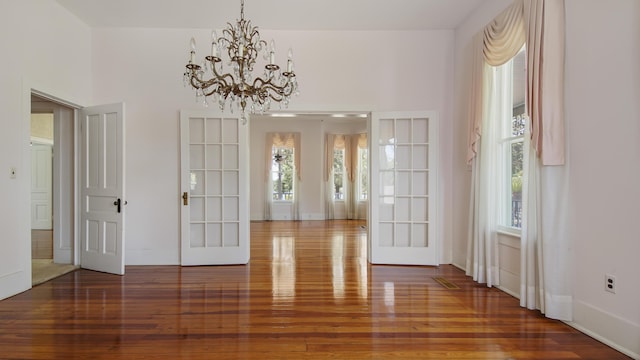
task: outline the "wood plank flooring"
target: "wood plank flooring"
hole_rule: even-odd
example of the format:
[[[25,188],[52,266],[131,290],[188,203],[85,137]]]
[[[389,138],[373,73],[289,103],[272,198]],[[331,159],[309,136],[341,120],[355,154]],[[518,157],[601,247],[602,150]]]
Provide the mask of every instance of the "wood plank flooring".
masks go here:
[[[251,261],[249,265],[188,267],[170,266],[128,266],[123,277],[84,270],[73,272],[0,302],[0,359],[610,359],[630,359],[625,356],[558,321],[548,320],[538,313],[521,308],[516,299],[500,291],[475,284],[455,267],[371,266],[366,262],[366,234],[360,221],[303,222],[260,222],[251,224]],[[447,289],[433,278],[442,277],[460,289]]]

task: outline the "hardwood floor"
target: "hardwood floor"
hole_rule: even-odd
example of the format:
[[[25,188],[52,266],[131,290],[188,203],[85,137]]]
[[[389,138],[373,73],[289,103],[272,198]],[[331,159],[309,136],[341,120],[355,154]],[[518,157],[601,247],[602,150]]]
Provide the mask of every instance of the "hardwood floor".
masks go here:
[[[251,224],[252,244],[250,265],[236,266],[187,267],[171,266],[128,266],[123,277],[84,270],[73,272],[0,302],[0,359],[366,359],[629,359],[623,355],[560,322],[547,319],[538,313],[521,308],[516,299],[500,291],[475,284],[455,267],[371,266],[366,261],[366,234],[359,221],[302,222],[263,222]],[[460,289],[447,289],[433,278],[441,277]]]

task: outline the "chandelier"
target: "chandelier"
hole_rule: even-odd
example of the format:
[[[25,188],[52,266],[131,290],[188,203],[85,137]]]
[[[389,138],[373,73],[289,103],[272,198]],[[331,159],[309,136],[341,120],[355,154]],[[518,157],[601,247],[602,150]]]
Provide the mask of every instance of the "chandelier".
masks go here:
[[[222,36],[218,37],[216,31],[212,31],[211,55],[206,56],[201,66],[195,63],[196,46],[195,39],[191,38],[190,60],[186,66],[184,77],[185,87],[189,84],[195,89],[197,102],[203,97],[204,106],[208,106],[207,98],[212,97],[213,101],[218,103],[220,109],[224,111],[228,99],[230,111],[238,110],[243,124],[246,124],[248,113],[263,113],[270,110],[272,102],[278,102],[281,106],[288,107],[291,95],[298,95],[298,87],[292,57],[292,50],[289,48],[286,71],[282,71],[279,66],[275,64],[275,44],[273,39],[268,46],[266,41],[261,39],[257,28],[244,18],[244,0],[241,0],[241,7],[240,18],[235,25],[228,23],[226,28],[222,32]],[[264,50],[268,50],[263,53],[263,58],[267,63],[262,77],[253,75],[254,66],[259,55]],[[228,57],[227,66],[231,67],[231,72],[223,73],[223,61],[221,53],[226,53]]]

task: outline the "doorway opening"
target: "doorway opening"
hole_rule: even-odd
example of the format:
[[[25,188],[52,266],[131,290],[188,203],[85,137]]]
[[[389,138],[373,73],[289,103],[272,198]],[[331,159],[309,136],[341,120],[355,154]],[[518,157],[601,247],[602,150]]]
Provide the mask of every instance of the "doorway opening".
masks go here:
[[[361,111],[337,112],[321,112],[279,113],[260,115],[252,115],[249,125],[251,149],[251,193],[250,204],[252,221],[259,221],[267,219],[276,221],[305,220],[363,220],[366,226],[368,219],[368,178],[369,174],[368,147],[370,113]],[[290,143],[295,143],[295,136],[299,137],[299,149],[295,149],[294,157],[302,167],[300,171],[295,164],[296,177],[286,171],[292,167],[287,164],[287,160],[293,162],[285,150],[291,148]],[[297,180],[299,170],[301,178],[299,184],[291,179]]]
[[[74,263],[75,224],[74,217],[75,200],[74,191],[75,187],[74,180],[74,109],[32,94],[31,99],[31,137],[30,141],[31,157],[31,215],[32,285],[37,285],[78,268]]]

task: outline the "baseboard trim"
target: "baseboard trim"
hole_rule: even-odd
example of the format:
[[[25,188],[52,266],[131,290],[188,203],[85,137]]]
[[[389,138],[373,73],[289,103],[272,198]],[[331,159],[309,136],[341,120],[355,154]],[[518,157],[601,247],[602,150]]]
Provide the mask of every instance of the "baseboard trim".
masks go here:
[[[637,339],[640,339],[640,326],[608,312],[583,302],[574,300],[574,321],[565,323],[581,332],[634,359],[640,360],[640,344]]]

